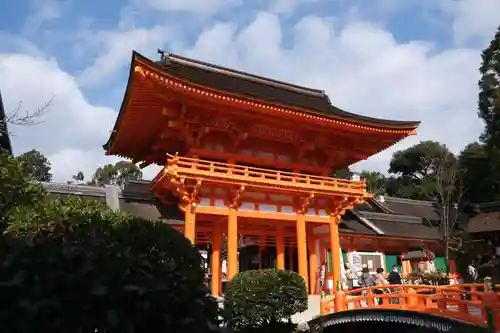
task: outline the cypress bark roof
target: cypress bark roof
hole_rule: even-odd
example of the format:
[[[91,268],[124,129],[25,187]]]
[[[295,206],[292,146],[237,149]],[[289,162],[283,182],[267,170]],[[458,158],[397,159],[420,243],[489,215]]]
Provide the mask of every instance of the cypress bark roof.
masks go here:
[[[401,121],[376,118],[350,113],[332,105],[328,96],[324,91],[300,86],[215,65],[169,53],[162,53],[161,61],[153,61],[134,51],[132,57],[131,65],[127,87],[128,93],[134,85],[133,72],[136,65],[146,65],[151,70],[166,74],[195,86],[204,87],[239,97],[261,101],[277,106],[334,119],[339,121],[382,129],[398,130],[405,131],[404,137],[419,126],[420,121]],[[104,149],[108,151],[120,126],[121,120],[126,108],[127,93],[123,103],[113,130],[108,142],[103,145]]]
[[[402,121],[381,119],[364,116],[348,112],[332,105],[330,99],[325,91],[301,86],[280,81],[196,60],[170,53],[159,51],[162,55],[162,59],[155,63],[159,65],[167,72],[173,75],[203,86],[211,87],[215,89],[253,98],[294,108],[306,109],[327,116],[333,116],[342,118],[346,120],[353,119],[380,125],[392,125],[396,127],[406,127],[413,128],[418,127],[420,121]]]
[[[352,211],[348,211],[342,218],[340,226],[340,232],[364,235],[408,238],[414,239],[437,240],[441,238],[438,229],[425,223],[423,217],[387,213],[379,210],[378,202],[370,201],[358,206]],[[119,193],[119,201],[120,209],[137,216],[152,220],[163,220],[169,223],[183,223],[184,218],[176,203],[165,204],[153,198],[149,190],[150,181],[132,181]],[[83,185],[75,185],[44,183],[51,197],[58,196],[77,195],[105,202],[105,188]]]

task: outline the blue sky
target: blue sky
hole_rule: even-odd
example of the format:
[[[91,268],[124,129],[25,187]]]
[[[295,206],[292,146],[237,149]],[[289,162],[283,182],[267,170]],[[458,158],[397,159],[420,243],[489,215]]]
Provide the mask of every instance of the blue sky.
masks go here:
[[[478,137],[482,126],[476,115],[477,82],[480,50],[486,46],[500,22],[500,0],[178,0],[83,1],[69,0],[7,0],[0,14],[0,87],[8,108],[13,109],[21,100],[27,109],[32,110],[54,94],[55,99],[50,113],[40,126],[28,128],[13,128],[15,149],[17,153],[34,148],[39,149],[51,159],[57,180],[65,180],[81,169],[88,175],[99,165],[113,161],[112,157],[104,157],[100,145],[106,141],[122,99],[132,49],[157,59],[156,48],[227,66],[326,90],[335,104],[349,111],[379,117],[423,121],[420,134],[355,167],[386,171],[391,152],[422,140],[432,139],[448,144],[455,152]],[[145,172],[150,177],[157,170],[151,169]]]

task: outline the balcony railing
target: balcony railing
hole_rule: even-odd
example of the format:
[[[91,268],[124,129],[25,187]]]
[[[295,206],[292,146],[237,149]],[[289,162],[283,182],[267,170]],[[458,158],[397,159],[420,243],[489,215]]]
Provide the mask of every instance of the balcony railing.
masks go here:
[[[286,187],[291,189],[302,190],[312,193],[339,192],[348,195],[363,195],[367,192],[363,181],[346,180],[327,177],[288,172],[225,163],[203,160],[167,154],[167,159],[166,172],[171,175],[175,174],[193,177],[193,178],[217,181],[227,183],[246,184],[250,186],[281,187]]]

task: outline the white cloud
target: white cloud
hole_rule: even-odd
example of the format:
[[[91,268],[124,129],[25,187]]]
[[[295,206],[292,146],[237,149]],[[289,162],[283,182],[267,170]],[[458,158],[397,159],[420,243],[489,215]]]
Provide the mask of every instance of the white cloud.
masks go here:
[[[142,6],[147,6],[154,10],[158,10],[168,12],[186,12],[204,15],[212,15],[218,12],[227,10],[242,5],[243,1],[241,0],[212,0],[208,2],[204,0],[171,0],[167,1],[161,0],[139,0]]]
[[[97,166],[115,162],[117,158],[104,156],[104,151],[101,146],[106,142],[117,115],[112,109],[92,105],[85,99],[78,86],[74,77],[62,71],[55,60],[42,57],[38,57],[19,54],[0,54],[0,86],[7,111],[12,110],[22,101],[23,110],[34,111],[54,96],[50,111],[44,115],[42,123],[32,126],[12,126],[8,129],[13,133],[12,140],[16,155],[32,149],[39,150],[48,157],[52,164],[53,172],[57,181],[65,181],[71,179],[72,175],[81,170],[87,177],[91,176]]]
[[[330,21],[314,16],[303,17],[294,27],[294,41],[291,47],[283,47],[283,33],[278,17],[268,13],[262,13],[249,25],[237,33],[233,26],[218,24],[203,32],[192,49],[185,51],[189,55],[220,64],[229,64],[234,67],[285,80],[326,90],[334,104],[349,111],[372,116],[400,120],[419,120],[423,122],[418,136],[404,141],[393,148],[364,162],[361,167],[386,171],[391,152],[422,140],[432,139],[445,143],[457,153],[468,142],[475,140],[481,130],[481,124],[476,115],[476,83],[478,79],[477,68],[480,60],[478,51],[470,49],[456,49],[440,52],[435,51],[432,43],[420,41],[398,44],[391,33],[374,24],[363,22],[348,24],[339,31],[335,31]],[[221,36],[220,43],[215,42],[214,35]]]
[[[21,100],[24,108],[32,112],[42,105],[54,96],[50,111],[43,118],[43,123],[33,126],[26,126],[10,127],[15,153],[20,153],[32,149],[38,149],[52,160],[57,180],[67,180],[74,173],[81,169],[88,174],[96,168],[86,168],[87,163],[94,164],[102,159],[103,151],[98,149],[106,141],[110,127],[117,115],[112,109],[90,105],[79,89],[74,78],[61,70],[54,59],[16,54],[0,54],[0,84],[6,109],[12,111]],[[52,157],[67,156],[73,149],[79,152],[71,159],[52,159]],[[80,160],[77,156],[89,155],[93,156],[90,162]]]
[[[452,27],[453,31],[454,41],[459,44],[471,42],[488,43],[491,39],[500,23],[500,1],[496,0],[446,0],[444,1],[433,1],[432,5],[440,7],[447,12],[452,15],[453,19]]]
[[[32,12],[26,19],[23,31],[26,33],[33,33],[37,31],[44,23],[57,19],[61,17],[64,7],[68,5],[67,1],[57,0],[32,0],[31,2]]]
[[[88,33],[78,46],[78,53],[84,53],[87,49],[99,50],[99,54],[90,67],[86,68],[78,77],[79,84],[86,86],[100,84],[108,78],[114,75],[129,63],[132,50],[147,50],[148,55],[154,53],[158,47],[162,45],[168,40],[172,33],[166,26],[156,26],[152,28],[132,28],[123,30],[111,31],[103,31],[95,33]]]
[[[406,120],[419,120],[423,122],[418,135],[399,144],[389,151],[380,154],[363,163],[360,167],[386,171],[391,152],[429,138],[445,143],[457,152],[467,143],[476,139],[483,127],[476,115],[476,103],[479,57],[479,50],[458,47],[440,52],[431,42],[419,41],[398,43],[390,32],[375,23],[356,21],[343,26],[334,25],[334,19],[315,16],[304,17],[290,30],[284,30],[280,17],[271,13],[260,13],[246,26],[240,27],[237,22],[218,22],[206,27],[188,47],[171,50],[181,54],[251,72],[327,90],[334,104],[349,111],[377,117]],[[157,26],[152,28],[134,27],[133,19],[115,31],[108,31],[88,34],[80,46],[82,51],[97,50],[98,54],[92,65],[77,77],[64,72],[55,60],[36,52],[4,54],[0,53],[0,86],[8,108],[13,108],[21,99],[27,109],[34,109],[55,94],[53,108],[41,126],[12,128],[16,135],[13,139],[16,153],[38,148],[51,159],[56,179],[64,181],[81,169],[89,177],[98,165],[114,162],[115,158],[105,156],[101,146],[107,139],[117,116],[116,110],[91,104],[80,90],[80,85],[104,84],[119,71],[126,72],[132,48],[151,56],[167,41],[172,45],[187,45],[186,40],[169,27]],[[145,170],[146,178],[152,178],[158,169],[153,167]],[[20,47],[19,52],[29,51]]]

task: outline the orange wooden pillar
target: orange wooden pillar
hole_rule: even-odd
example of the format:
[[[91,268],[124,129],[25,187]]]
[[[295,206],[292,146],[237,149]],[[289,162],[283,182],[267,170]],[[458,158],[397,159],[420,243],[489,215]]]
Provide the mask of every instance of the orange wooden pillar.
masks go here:
[[[284,270],[285,268],[285,256],[284,235],[284,227],[282,223],[278,221],[277,226],[276,235],[276,258],[277,262],[276,267],[278,269]]]
[[[308,286],[309,282],[308,273],[309,266],[308,268],[307,246],[306,223],[305,214],[298,214],[296,224],[297,243],[298,261],[298,271],[299,275],[301,275],[304,280],[306,285],[306,289],[309,290]]]
[[[309,259],[309,273],[310,281],[309,285],[310,289],[310,294],[314,294],[316,293],[317,271],[318,265],[317,261],[317,257],[315,239],[311,237],[308,237],[308,241]]]
[[[184,232],[184,236],[194,244],[195,244],[195,234],[196,236],[195,227],[196,218],[194,210],[195,204],[187,204],[185,207],[185,215]]]
[[[337,287],[341,280],[340,246],[340,240],[338,227],[338,223],[341,217],[338,216],[332,216],[329,224],[330,228],[330,247],[332,256],[331,261],[332,259],[332,271],[333,287],[335,291]]]
[[[266,239],[263,235],[259,236],[259,269],[262,270],[263,268],[263,252],[266,247]]]
[[[211,282],[212,296],[220,296],[221,276],[222,278],[221,271],[221,261],[220,257],[221,243],[221,237],[220,226],[218,222],[214,222],[212,232],[212,237],[211,241],[212,245],[211,264],[212,278]]]
[[[228,259],[227,263],[228,265],[227,269],[228,273],[228,279],[230,280],[237,274],[238,270],[238,229],[237,212],[235,209],[231,208],[229,212],[228,219]]]

